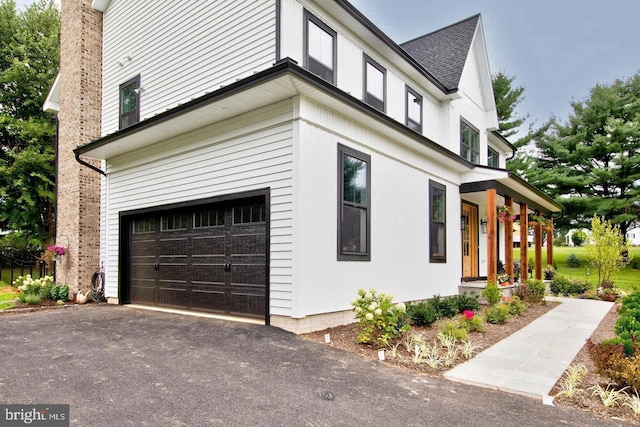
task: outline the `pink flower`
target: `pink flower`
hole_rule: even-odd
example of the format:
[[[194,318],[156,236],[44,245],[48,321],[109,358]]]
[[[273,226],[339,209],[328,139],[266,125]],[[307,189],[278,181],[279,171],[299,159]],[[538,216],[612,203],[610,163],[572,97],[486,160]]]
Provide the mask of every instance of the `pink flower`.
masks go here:
[[[469,310],[464,310],[463,314],[466,319],[469,320],[473,319],[475,315],[475,313],[473,311]]]

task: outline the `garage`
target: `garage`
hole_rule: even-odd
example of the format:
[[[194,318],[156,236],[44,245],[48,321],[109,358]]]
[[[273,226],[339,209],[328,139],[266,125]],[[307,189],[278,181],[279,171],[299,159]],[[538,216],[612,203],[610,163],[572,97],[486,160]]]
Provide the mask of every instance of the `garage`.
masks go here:
[[[268,216],[266,197],[261,196],[183,206],[167,206],[124,215],[121,223],[126,240],[127,264],[123,284],[123,294],[128,296],[124,302],[146,305],[217,313],[247,317],[267,318],[268,266],[267,240]]]

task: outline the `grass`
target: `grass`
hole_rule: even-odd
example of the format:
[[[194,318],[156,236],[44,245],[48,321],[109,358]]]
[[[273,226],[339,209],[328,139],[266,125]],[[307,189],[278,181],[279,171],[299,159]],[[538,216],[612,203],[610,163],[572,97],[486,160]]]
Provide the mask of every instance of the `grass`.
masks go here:
[[[554,260],[557,267],[557,274],[572,279],[585,280],[595,288],[598,281],[597,272],[589,267],[588,258],[588,253],[586,247],[554,247]],[[631,263],[623,269],[612,274],[612,280],[614,285],[628,292],[636,290],[640,290],[640,270],[634,270]],[[566,261],[570,254],[575,254],[582,262],[581,267],[573,268],[567,266]],[[629,252],[632,257],[640,263],[640,247],[632,247]],[[543,268],[547,265],[546,256],[546,249],[543,247],[542,260]],[[533,248],[529,248],[528,254],[530,262],[534,259],[535,255]],[[514,251],[514,260],[519,260],[520,250],[516,248]]]
[[[14,301],[17,296],[15,289],[8,284],[4,282],[0,281],[0,310],[3,310],[15,307]]]

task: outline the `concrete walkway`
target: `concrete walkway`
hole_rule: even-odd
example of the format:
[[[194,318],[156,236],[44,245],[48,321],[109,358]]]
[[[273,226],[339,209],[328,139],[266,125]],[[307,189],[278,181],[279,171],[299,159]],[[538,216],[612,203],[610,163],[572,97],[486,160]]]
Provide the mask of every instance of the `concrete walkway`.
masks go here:
[[[445,374],[448,379],[469,384],[540,398],[546,403],[551,404],[552,400],[548,395],[553,387],[596,328],[611,308],[613,303],[600,301],[568,298],[548,298],[548,300],[562,302],[560,305],[537,319],[524,328],[482,352],[469,361],[459,365]]]

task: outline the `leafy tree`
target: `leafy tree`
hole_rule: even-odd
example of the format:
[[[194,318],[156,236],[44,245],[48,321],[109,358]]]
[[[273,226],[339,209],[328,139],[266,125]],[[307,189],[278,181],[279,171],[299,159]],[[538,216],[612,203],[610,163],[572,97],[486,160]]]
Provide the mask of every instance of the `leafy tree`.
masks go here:
[[[576,230],[572,233],[571,238],[572,241],[575,247],[583,246],[582,245],[587,239],[587,237],[586,233],[582,230]]]
[[[56,128],[55,119],[41,109],[59,67],[59,43],[60,21],[59,11],[51,0],[40,0],[18,12],[14,0],[0,0],[0,227],[18,231],[26,238],[43,242],[53,237],[55,196],[55,140]]]
[[[572,103],[573,111],[566,123],[562,124],[553,118],[532,137],[537,150],[534,156],[529,157],[530,165],[522,171],[525,178],[534,185],[544,190],[565,207],[565,215],[556,222],[558,228],[574,228],[588,226],[595,214],[619,226],[622,236],[637,220],[640,213],[640,74],[630,78],[617,80],[610,85],[597,84],[591,91],[588,99]]]
[[[528,117],[528,113],[525,117],[516,117],[515,110],[519,103],[524,99],[523,94],[526,87],[522,86],[513,87],[515,76],[510,76],[501,71],[496,74],[492,75],[492,83],[498,118],[499,120],[499,130],[503,136],[508,137],[515,135],[519,131],[519,127],[523,124]]]
[[[587,250],[590,256],[589,265],[598,272],[598,283],[601,284],[605,281],[610,281],[610,277],[612,273],[622,268],[632,260],[628,255],[628,247],[620,230],[617,226],[612,225],[611,222],[597,216],[594,216],[591,223],[592,234],[587,245]]]

